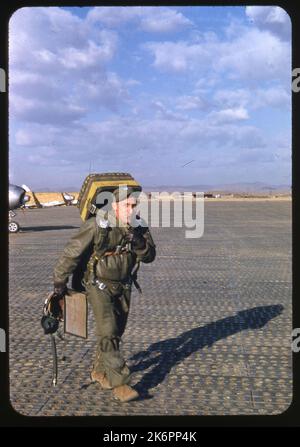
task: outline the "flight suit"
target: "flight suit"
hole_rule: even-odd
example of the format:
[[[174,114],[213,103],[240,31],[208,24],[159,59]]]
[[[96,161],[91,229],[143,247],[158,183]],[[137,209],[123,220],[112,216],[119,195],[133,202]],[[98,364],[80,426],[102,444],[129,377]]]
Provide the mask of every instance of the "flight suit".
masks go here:
[[[126,326],[130,306],[132,283],[131,272],[133,267],[139,262],[150,263],[156,258],[156,248],[149,230],[146,226],[142,228],[142,233],[145,243],[142,249],[133,248],[123,243],[130,232],[130,227],[117,219],[113,210],[105,211],[99,210],[96,217],[92,217],[83,223],[78,233],[72,237],[65,247],[54,269],[54,283],[67,283],[69,277],[75,270],[79,263],[81,258],[91,253],[84,275],[83,282],[85,286],[88,301],[92,307],[96,324],[96,332],[98,340],[93,370],[104,374],[113,388],[128,383],[130,376],[130,371],[120,351],[120,341]],[[116,227],[110,225],[110,222],[118,223]],[[115,251],[122,247],[118,255]]]

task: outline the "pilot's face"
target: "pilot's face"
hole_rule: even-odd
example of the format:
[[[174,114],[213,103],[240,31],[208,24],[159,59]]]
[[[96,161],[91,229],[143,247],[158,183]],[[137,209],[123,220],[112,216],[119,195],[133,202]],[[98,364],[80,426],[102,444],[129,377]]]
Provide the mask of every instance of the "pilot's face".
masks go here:
[[[133,212],[137,204],[137,199],[133,197],[129,197],[119,202],[114,202],[113,201],[112,206],[118,219],[122,221],[124,223],[129,223]]]

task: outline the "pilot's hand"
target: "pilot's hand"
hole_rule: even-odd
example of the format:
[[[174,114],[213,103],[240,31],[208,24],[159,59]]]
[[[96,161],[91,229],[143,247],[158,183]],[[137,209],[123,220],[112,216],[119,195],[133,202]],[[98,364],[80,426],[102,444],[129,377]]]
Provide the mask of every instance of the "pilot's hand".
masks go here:
[[[133,249],[137,249],[140,250],[144,249],[146,245],[146,241],[141,232],[136,228],[135,227],[132,231],[127,234],[126,239],[129,242],[131,242],[132,246]]]
[[[54,282],[54,292],[57,296],[62,297],[66,295],[68,291],[66,284],[67,283],[61,282]]]

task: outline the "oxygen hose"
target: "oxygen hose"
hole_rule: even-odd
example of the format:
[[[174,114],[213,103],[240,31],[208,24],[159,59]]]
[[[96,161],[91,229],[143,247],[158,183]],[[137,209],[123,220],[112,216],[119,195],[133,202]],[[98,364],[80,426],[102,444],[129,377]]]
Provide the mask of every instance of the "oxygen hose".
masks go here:
[[[57,356],[56,343],[54,334],[50,334],[51,340],[51,345],[53,361],[53,368],[52,381],[52,385],[54,388],[57,384],[57,377],[58,373],[57,362]]]

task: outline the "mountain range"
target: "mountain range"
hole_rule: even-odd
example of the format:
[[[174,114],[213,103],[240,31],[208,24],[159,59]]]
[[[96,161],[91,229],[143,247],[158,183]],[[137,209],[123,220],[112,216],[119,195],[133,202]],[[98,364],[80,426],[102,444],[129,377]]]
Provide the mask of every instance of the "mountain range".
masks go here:
[[[287,184],[269,184],[262,182],[243,182],[245,183],[211,184],[177,185],[161,185],[151,186],[143,185],[143,190],[146,192],[173,192],[177,191],[180,192],[204,192],[227,193],[261,193],[259,194],[287,193],[291,193],[291,186]],[[75,186],[67,186],[62,189],[61,187],[53,188],[43,188],[35,189],[36,192],[51,192],[55,191],[72,192],[79,191],[80,188]]]
[[[144,186],[143,190],[148,192],[153,191],[164,191],[169,192],[173,191],[184,192],[207,192],[230,193],[262,193],[266,194],[271,193],[291,193],[291,186],[286,184],[281,184],[277,185],[273,184],[269,184],[261,182],[246,182],[244,183],[218,184],[209,185],[207,184],[188,185],[184,186],[180,185],[174,185],[166,186],[168,185],[152,186]]]

